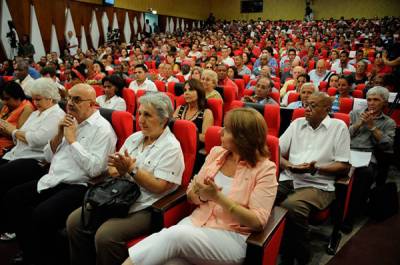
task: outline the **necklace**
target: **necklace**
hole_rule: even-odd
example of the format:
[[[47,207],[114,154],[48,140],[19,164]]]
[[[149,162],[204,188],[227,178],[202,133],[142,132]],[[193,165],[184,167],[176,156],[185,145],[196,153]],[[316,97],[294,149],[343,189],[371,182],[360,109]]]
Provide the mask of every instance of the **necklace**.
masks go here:
[[[182,117],[186,120],[190,120],[190,121],[194,119],[197,115],[199,111],[198,109],[189,119],[187,116],[186,117],[188,110],[188,108],[186,108],[184,113],[184,117]]]

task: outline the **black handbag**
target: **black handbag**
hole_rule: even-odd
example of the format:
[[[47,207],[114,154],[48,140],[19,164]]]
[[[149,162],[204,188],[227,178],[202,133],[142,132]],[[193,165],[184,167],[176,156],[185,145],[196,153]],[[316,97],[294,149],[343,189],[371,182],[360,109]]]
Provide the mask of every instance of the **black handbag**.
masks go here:
[[[103,182],[94,185],[87,190],[83,202],[81,216],[81,222],[83,227],[87,232],[94,233],[102,223],[111,218],[117,217],[119,218],[127,216],[130,207],[137,199],[141,194],[139,186],[135,183],[126,179],[109,177]]]

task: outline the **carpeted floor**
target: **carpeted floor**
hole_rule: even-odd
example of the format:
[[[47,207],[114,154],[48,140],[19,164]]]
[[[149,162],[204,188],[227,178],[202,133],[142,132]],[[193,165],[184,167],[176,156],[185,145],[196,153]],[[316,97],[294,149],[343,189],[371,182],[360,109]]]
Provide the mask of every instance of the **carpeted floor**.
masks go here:
[[[331,260],[327,265],[351,265],[355,264],[372,265],[400,265],[400,214],[398,214],[382,222],[378,223],[370,221],[361,228],[343,247]]]

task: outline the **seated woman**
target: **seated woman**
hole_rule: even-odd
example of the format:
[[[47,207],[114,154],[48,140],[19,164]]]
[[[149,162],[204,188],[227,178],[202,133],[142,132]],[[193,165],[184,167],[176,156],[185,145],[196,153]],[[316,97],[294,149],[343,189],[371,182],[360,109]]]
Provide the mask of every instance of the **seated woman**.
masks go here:
[[[211,70],[205,69],[207,70],[204,70],[201,77],[201,81],[203,85],[205,91],[205,95],[206,99],[213,98],[223,99],[222,98],[222,97],[218,91],[216,90],[215,89],[218,83],[218,77],[217,73],[212,70]]]
[[[257,82],[255,86],[255,94],[252,96],[244,96],[242,101],[246,102],[262,104],[269,104],[278,105],[280,104],[270,97],[272,91],[273,83],[270,78],[262,77],[257,80]]]
[[[277,186],[274,163],[268,159],[269,153],[266,147],[266,140],[267,127],[262,115],[252,108],[240,108],[229,111],[224,122],[225,126],[221,135],[222,146],[214,147],[211,151],[198,175],[195,176],[188,188],[187,192],[188,200],[197,206],[191,216],[185,218],[176,225],[148,237],[129,249],[129,257],[122,265],[143,264],[149,265],[158,264],[165,264],[169,261],[179,261],[183,264],[242,264],[246,254],[246,240],[251,231],[260,231],[265,228],[276,196]]]
[[[231,79],[233,82],[235,78],[236,79],[242,78],[238,75],[238,71],[236,67],[234,66],[229,66],[227,71],[227,75],[229,79]]]
[[[197,66],[196,66],[194,67],[193,67],[192,71],[191,69],[190,79],[194,79],[201,80],[201,76],[203,71],[203,69]]]
[[[329,78],[328,79],[328,88],[332,87],[337,88],[338,86],[339,75],[337,74],[331,74]]]
[[[14,146],[12,135],[13,130],[18,129],[23,125],[33,111],[34,108],[29,100],[27,100],[22,87],[17,83],[12,81],[7,83],[2,87],[0,89],[0,98],[3,104],[3,105],[0,111],[0,159],[4,154],[4,149],[8,149]]]
[[[153,203],[167,194],[181,184],[181,180],[184,169],[184,161],[180,144],[167,126],[173,112],[171,102],[168,96],[163,93],[151,93],[140,97],[139,117],[140,131],[133,134],[126,140],[119,153],[115,153],[109,157],[109,174],[113,177],[127,177],[138,184],[141,190],[141,195],[131,207],[128,216],[124,218],[112,218],[103,223],[94,234],[89,233],[83,229],[81,222],[81,207],[70,214],[67,221],[67,230],[70,243],[70,254],[71,264],[83,264],[87,265],[94,264],[100,265],[121,264],[128,255],[125,243],[135,237],[150,231],[152,222],[151,218],[152,212],[149,208]]]
[[[199,141],[204,142],[205,137],[205,133],[208,128],[213,125],[214,121],[213,114],[210,109],[206,108],[207,102],[205,98],[205,93],[202,84],[199,80],[195,79],[190,79],[184,83],[184,96],[186,104],[181,106],[177,108],[173,116],[178,119],[189,120],[195,123],[197,130],[199,134]]]
[[[316,91],[315,87],[313,83],[309,82],[310,83],[305,83],[301,86],[300,93],[300,100],[295,102],[290,103],[287,107],[287,108],[291,109],[304,108],[310,95],[314,93]]]
[[[98,97],[96,99],[97,104],[102,108],[112,109],[122,111],[126,111],[126,103],[122,96],[122,91],[125,85],[124,80],[118,75],[115,74],[110,76],[106,76],[102,81],[104,89],[105,94]]]
[[[88,68],[90,69],[89,72],[86,82],[90,84],[101,84],[102,79],[105,77],[105,69],[104,65],[100,62],[98,61],[94,61],[92,65]]]
[[[352,85],[353,81],[352,76],[342,76],[344,75],[340,76],[338,82],[337,93],[334,97],[334,100],[332,104],[332,112],[334,112],[334,113],[339,111],[339,107],[340,99],[345,98],[352,98],[351,93]]]
[[[57,86],[53,80],[49,78],[39,78],[33,82],[32,90],[32,99],[37,109],[29,117],[23,125],[19,128],[14,127],[11,134],[16,146],[6,153],[0,161],[0,202],[8,190],[16,186],[40,177],[45,174],[47,169],[39,162],[44,159],[43,147],[57,134],[59,121],[64,117],[65,113],[57,104],[60,99]],[[26,168],[29,168],[29,172],[27,172]]]

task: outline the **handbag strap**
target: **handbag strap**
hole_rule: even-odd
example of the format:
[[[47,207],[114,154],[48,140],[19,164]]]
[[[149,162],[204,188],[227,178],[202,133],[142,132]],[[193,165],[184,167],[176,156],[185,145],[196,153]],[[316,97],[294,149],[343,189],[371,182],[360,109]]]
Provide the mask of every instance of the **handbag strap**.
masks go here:
[[[82,205],[81,216],[81,223],[84,229],[87,229],[88,227],[88,220],[86,220],[85,215],[86,212],[89,211],[86,206],[87,204],[87,200],[89,196],[92,192],[92,190],[90,187],[85,194]]]

